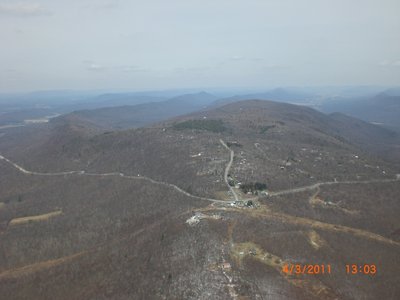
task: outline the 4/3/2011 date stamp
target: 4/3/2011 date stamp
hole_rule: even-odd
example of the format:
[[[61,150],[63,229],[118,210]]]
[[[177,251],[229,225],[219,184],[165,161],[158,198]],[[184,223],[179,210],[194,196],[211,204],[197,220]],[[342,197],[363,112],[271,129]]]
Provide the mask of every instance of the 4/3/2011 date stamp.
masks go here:
[[[311,275],[324,274],[331,274],[332,269],[330,264],[284,264],[282,267],[282,272],[288,275],[296,275],[307,274]]]
[[[282,265],[282,272],[288,275],[303,275],[301,274],[310,275],[317,275],[330,274],[336,270],[329,264],[289,264],[291,263]],[[375,264],[346,264],[342,270],[345,274],[354,275],[360,274],[369,275],[375,275],[377,272],[377,268]]]

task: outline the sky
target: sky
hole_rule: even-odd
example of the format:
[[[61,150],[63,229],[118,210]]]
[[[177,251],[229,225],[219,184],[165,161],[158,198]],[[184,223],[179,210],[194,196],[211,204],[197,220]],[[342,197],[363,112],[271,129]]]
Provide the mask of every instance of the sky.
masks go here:
[[[400,0],[186,0],[40,0],[30,1],[0,0],[0,92],[16,92],[38,90],[77,89],[129,89],[133,90],[208,87],[254,87],[348,85],[400,85]]]

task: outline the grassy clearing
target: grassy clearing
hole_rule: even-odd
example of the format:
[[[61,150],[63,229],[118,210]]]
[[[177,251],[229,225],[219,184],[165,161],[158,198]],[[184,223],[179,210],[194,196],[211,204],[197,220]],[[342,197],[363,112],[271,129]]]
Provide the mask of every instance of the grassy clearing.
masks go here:
[[[81,252],[76,254],[42,262],[36,263],[19,268],[9,270],[5,271],[2,273],[0,273],[0,280],[5,279],[16,279],[22,276],[25,276],[33,273],[51,268],[78,258],[84,254],[85,254],[85,252]]]
[[[275,268],[280,274],[283,266],[283,261],[279,257],[265,251],[257,245],[251,242],[244,243],[240,243],[233,246],[231,254],[233,259],[238,265],[242,265],[242,259],[247,256],[250,256],[259,261],[269,266]]]
[[[267,132],[267,131],[276,127],[276,125],[267,125],[269,126],[264,126],[260,127],[260,133],[263,134]]]
[[[222,132],[226,131],[226,128],[223,123],[222,120],[208,120],[204,119],[206,120],[190,120],[179,123],[173,125],[173,128],[178,130],[191,129],[203,130],[207,131],[216,132]]]
[[[269,207],[265,205],[261,205],[256,209],[246,209],[230,207],[222,207],[210,206],[204,209],[197,211],[208,211],[215,210],[230,211],[246,213],[248,215],[255,218],[264,218],[272,220],[276,220],[280,222],[297,225],[309,227],[312,229],[329,231],[330,232],[341,232],[359,237],[384,243],[392,245],[400,246],[400,242],[391,239],[380,235],[375,233],[364,230],[346,226],[335,224],[326,223],[312,219],[302,217],[298,217],[279,212],[271,211]]]
[[[23,217],[19,218],[15,218],[10,221],[9,225],[21,225],[26,224],[32,222],[37,222],[49,220],[51,218],[62,214],[62,210],[59,210],[45,214],[32,216]]]
[[[216,198],[216,199],[225,200],[229,201],[230,199],[229,195],[227,191],[218,191],[214,193],[214,194]]]
[[[341,211],[347,214],[356,215],[357,215],[361,212],[360,211],[352,210],[344,208],[335,203],[328,202],[324,201],[321,197],[317,195],[314,195],[310,197],[309,201],[310,205],[314,208],[318,206],[326,209],[332,209]]]
[[[1,202],[0,203],[0,209],[5,206],[5,203]]]
[[[310,244],[315,250],[319,250],[322,247],[326,245],[326,241],[321,238],[316,231],[312,230],[307,233],[308,239],[308,240]]]

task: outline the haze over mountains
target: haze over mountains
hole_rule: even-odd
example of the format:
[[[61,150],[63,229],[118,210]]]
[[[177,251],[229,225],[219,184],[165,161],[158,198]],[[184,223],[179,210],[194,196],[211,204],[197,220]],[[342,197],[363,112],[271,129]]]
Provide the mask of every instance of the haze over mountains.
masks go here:
[[[399,200],[400,180],[399,134],[394,131],[339,113],[325,114],[309,107],[271,101],[250,99],[225,103],[206,92],[175,97],[170,100],[127,106],[78,111],[52,118],[49,122],[0,130],[0,292],[8,299],[203,299],[342,299],[396,299],[399,295],[397,264],[400,242]],[[285,264],[331,265],[332,274],[288,274],[282,271]],[[378,274],[346,274],[346,264],[375,264]]]
[[[335,99],[331,101],[327,101],[321,105],[321,110],[325,112],[340,112],[363,120],[397,130],[400,130],[400,120],[399,116],[400,108],[400,94],[396,93],[390,94],[390,90],[370,97],[366,97],[359,99]]]
[[[60,114],[72,112],[95,122],[118,128],[138,127],[207,107],[215,107],[237,101],[251,99],[270,100],[310,106],[326,113],[339,112],[398,131],[400,130],[399,117],[399,90],[395,88],[366,87],[277,88],[264,92],[257,91],[251,92],[247,91],[235,95],[228,89],[215,91],[210,93],[200,92],[181,93],[177,90],[165,91],[103,93],[96,91],[81,92],[65,91],[41,92],[22,95],[0,95],[0,126],[17,125],[24,124],[25,120],[48,118]]]

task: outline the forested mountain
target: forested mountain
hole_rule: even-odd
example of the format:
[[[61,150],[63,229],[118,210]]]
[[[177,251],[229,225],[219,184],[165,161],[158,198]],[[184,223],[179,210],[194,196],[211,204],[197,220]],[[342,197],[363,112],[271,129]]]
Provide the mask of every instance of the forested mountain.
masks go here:
[[[400,295],[396,263],[400,246],[399,195],[400,191],[398,157],[379,156],[399,148],[398,135],[392,131],[340,114],[327,115],[307,107],[261,100],[242,101],[207,109],[201,107],[214,100],[208,95],[199,95],[205,101],[198,105],[202,110],[154,123],[149,126],[125,130],[108,129],[119,126],[109,122],[109,115],[104,119],[75,113],[58,117],[45,124],[0,130],[0,292],[7,299],[192,299],[265,299],[266,295],[274,299],[389,299]],[[354,275],[345,273],[348,264],[367,265],[371,273]],[[186,99],[174,99],[168,105],[183,104]],[[296,264],[307,270],[303,274],[296,274]],[[136,119],[135,112],[127,113],[131,123]]]

